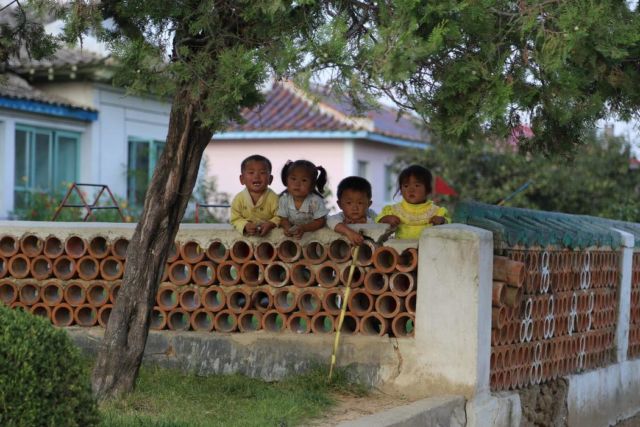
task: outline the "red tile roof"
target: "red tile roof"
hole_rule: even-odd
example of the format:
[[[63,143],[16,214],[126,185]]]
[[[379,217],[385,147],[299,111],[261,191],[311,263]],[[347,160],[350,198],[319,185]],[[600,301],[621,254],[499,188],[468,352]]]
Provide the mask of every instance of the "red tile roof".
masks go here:
[[[414,141],[426,142],[427,138],[421,131],[415,119],[405,114],[400,116],[397,110],[383,106],[376,110],[367,111],[362,117],[355,114],[353,105],[344,98],[339,100],[335,97],[330,97],[323,93],[315,92],[308,96],[292,84],[288,83],[275,83],[266,95],[266,99],[264,103],[252,109],[247,109],[242,112],[245,123],[232,125],[228,130],[234,132],[243,131],[247,132],[254,131],[367,131],[387,136]]]

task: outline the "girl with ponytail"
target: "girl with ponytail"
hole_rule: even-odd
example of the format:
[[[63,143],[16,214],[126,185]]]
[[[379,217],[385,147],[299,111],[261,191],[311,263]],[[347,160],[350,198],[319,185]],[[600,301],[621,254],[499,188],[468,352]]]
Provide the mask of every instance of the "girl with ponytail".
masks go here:
[[[286,236],[300,238],[306,232],[318,230],[324,226],[328,212],[322,194],[327,181],[327,172],[322,166],[315,166],[312,162],[305,160],[297,160],[293,162],[288,161],[283,168],[281,174],[282,182],[287,188],[280,196],[279,202],[278,215],[281,219],[280,225]]]

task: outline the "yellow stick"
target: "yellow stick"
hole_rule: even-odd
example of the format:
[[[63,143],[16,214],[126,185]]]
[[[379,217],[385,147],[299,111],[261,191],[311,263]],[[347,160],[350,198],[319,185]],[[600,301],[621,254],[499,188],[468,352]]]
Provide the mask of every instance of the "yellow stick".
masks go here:
[[[331,357],[330,368],[328,377],[328,381],[331,381],[334,368],[336,364],[336,356],[339,344],[341,330],[345,315],[353,277],[359,253],[359,246],[356,246],[353,251],[352,255],[352,259],[347,280],[346,288],[343,299],[341,308],[333,347],[333,351]]]

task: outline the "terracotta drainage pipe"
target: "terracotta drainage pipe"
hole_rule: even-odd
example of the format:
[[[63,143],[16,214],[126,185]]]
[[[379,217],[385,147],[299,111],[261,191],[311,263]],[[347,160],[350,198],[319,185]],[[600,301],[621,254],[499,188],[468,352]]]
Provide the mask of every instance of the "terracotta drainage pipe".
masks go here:
[[[240,266],[236,263],[232,261],[222,261],[217,267],[216,273],[219,281],[221,285],[226,286],[232,286],[238,284],[240,280]]]
[[[178,289],[175,285],[171,284],[164,284],[160,286],[156,295],[156,302],[160,309],[168,312],[176,308],[179,304],[179,293]]]
[[[273,296],[274,302],[274,306],[277,311],[281,313],[289,313],[293,311],[297,308],[297,304],[299,289],[291,287],[287,287],[285,288],[281,288],[275,291]]]
[[[190,315],[184,310],[180,308],[176,308],[171,310],[168,314],[167,319],[167,325],[170,330],[183,331],[189,330],[190,326]]]
[[[167,258],[166,262],[170,264],[180,259],[181,255],[181,247],[179,242],[175,241],[170,244],[169,251],[168,250]]]
[[[1,256],[0,257],[0,279],[4,277],[8,272],[8,262],[6,258]]]
[[[262,324],[262,313],[258,311],[254,310],[249,310],[240,314],[238,318],[238,327],[241,332],[251,332],[256,331],[261,329]]]
[[[193,312],[200,308],[202,304],[199,289],[194,287],[185,287],[180,291],[179,296],[179,304],[182,309],[188,312]]]
[[[231,332],[235,331],[238,325],[238,320],[236,314],[228,310],[222,310],[216,314],[214,321],[215,330],[221,332]]]
[[[193,240],[189,240],[182,244],[180,248],[180,255],[183,260],[191,264],[195,264],[203,260],[205,255],[204,251],[198,242]]]
[[[324,293],[322,300],[322,304],[324,311],[331,315],[335,316],[339,315],[343,302],[343,290],[339,288],[335,288],[329,289]]]
[[[264,268],[262,264],[257,261],[248,261],[241,265],[240,272],[241,282],[249,286],[253,286],[253,287],[261,285],[264,281]]]
[[[339,267],[335,262],[331,261],[326,261],[326,262],[316,267],[316,279],[318,284],[322,287],[329,288],[334,287],[338,285],[340,281],[340,271]]]
[[[504,291],[506,286],[506,282],[495,281],[494,279],[492,289],[492,305],[498,307],[504,305]]]
[[[492,322],[491,324],[492,328],[502,329],[506,325],[507,317],[507,312],[505,307],[492,307]]]
[[[373,256],[377,247],[372,241],[366,240],[359,247],[358,255],[357,264],[362,267],[369,266],[373,263]]]
[[[218,240],[213,240],[215,241],[211,242],[206,252],[206,256],[213,262],[220,263],[227,260],[229,256],[229,251],[222,242]]]
[[[295,313],[290,315],[287,321],[287,326],[289,330],[295,333],[306,334],[311,331],[311,319],[307,315],[300,313]]]
[[[229,255],[234,262],[241,264],[248,261],[252,259],[253,253],[253,248],[252,243],[244,239],[240,239],[233,242],[231,246]]]
[[[0,238],[0,255],[6,258],[9,258],[18,253],[19,249],[19,245],[18,241],[14,236],[8,235],[2,235]]]
[[[314,315],[311,320],[311,329],[313,333],[323,334],[332,333],[335,331],[335,320],[333,316],[326,312],[319,312]]]
[[[16,301],[10,305],[11,310],[12,309],[20,309],[26,312],[30,311],[29,310],[29,308],[24,304],[20,302]]]
[[[121,285],[121,281],[112,284],[111,285],[109,289],[109,300],[111,304],[115,304],[117,299],[117,296],[119,292]]]
[[[53,266],[53,272],[55,277],[62,280],[68,280],[73,278],[76,274],[77,265],[75,260],[65,255],[62,255],[54,259]]]
[[[386,318],[393,318],[397,316],[403,309],[403,305],[401,299],[390,291],[381,295],[379,295],[375,301],[375,310],[381,315]]]
[[[226,298],[224,292],[222,288],[218,286],[210,286],[205,289],[201,296],[202,304],[205,309],[212,312],[217,312],[221,310],[225,307],[226,303]]]
[[[398,296],[402,297],[406,296],[412,292],[415,288],[415,276],[411,273],[396,272],[391,275],[389,281],[389,287],[391,292]]]
[[[108,242],[106,238],[102,236],[95,236],[89,240],[89,243],[87,248],[89,255],[97,259],[101,259],[109,255],[110,251],[110,247]]]
[[[268,287],[262,287],[253,291],[251,298],[251,307],[256,310],[260,312],[265,312],[273,308],[273,297]]]
[[[355,334],[359,331],[360,327],[361,321],[358,317],[351,313],[347,312],[345,315],[342,326],[341,331],[342,334],[347,334],[351,335]]]
[[[290,270],[288,265],[281,261],[277,261],[266,266],[265,272],[265,278],[267,283],[273,287],[282,287],[288,284],[290,280]]]
[[[129,244],[129,239],[122,237],[117,239],[113,242],[111,246],[111,250],[112,256],[117,259],[122,261],[126,259],[127,252]]]
[[[109,291],[108,286],[105,282],[99,281],[95,281],[90,283],[87,287],[86,294],[88,303],[95,307],[99,307],[103,305],[108,303],[109,299]]]
[[[40,291],[42,300],[46,305],[51,306],[55,306],[63,302],[64,296],[64,289],[61,284],[55,281],[48,281],[41,287]]]
[[[124,265],[122,261],[118,259],[114,256],[109,256],[101,260],[100,265],[100,269],[101,277],[106,280],[111,281],[120,279],[123,275],[124,271]]]
[[[153,307],[151,314],[150,325],[150,329],[157,330],[161,330],[165,328],[167,323],[167,312],[163,310],[158,307]]]
[[[298,296],[298,300],[297,304],[300,311],[308,316],[312,316],[318,313],[322,308],[322,303],[323,289],[317,288],[309,288],[302,291]]]
[[[105,304],[98,309],[98,323],[101,327],[106,328],[113,308],[113,304]],[[153,321],[152,319],[151,325],[153,325]]]
[[[187,262],[182,260],[178,260],[170,264],[168,271],[169,281],[177,286],[187,285],[191,280],[191,265]]]
[[[405,303],[406,309],[409,314],[415,314],[416,310],[417,295],[416,291],[412,291],[405,299]]]
[[[396,266],[396,269],[401,272],[412,272],[417,269],[418,261],[418,252],[416,248],[408,248],[403,251],[399,254],[398,259]]]
[[[51,308],[45,304],[43,303],[37,303],[30,308],[30,313],[34,315],[43,317],[49,319],[51,319]]]
[[[515,307],[519,306],[522,299],[523,291],[524,291],[522,287],[516,288],[518,287],[506,286],[504,293],[504,302],[506,306],[511,307]]]
[[[44,256],[40,255],[31,260],[30,270],[31,276],[37,280],[44,280],[48,278],[52,275],[53,265],[52,261]]]
[[[24,278],[28,276],[30,272],[30,259],[26,255],[22,254],[17,254],[9,258],[8,266],[8,270],[11,277],[18,279]]]
[[[330,260],[336,263],[340,263],[347,262],[351,257],[351,245],[349,241],[343,238],[339,238],[329,243],[328,254]]]
[[[9,306],[13,303],[18,299],[18,289],[15,284],[8,280],[0,280],[0,302],[4,303],[5,305]]]
[[[413,315],[406,313],[401,313],[392,319],[391,328],[395,337],[405,337],[414,336],[415,330],[415,318]]]
[[[351,284],[350,288],[355,288],[359,287],[363,284],[365,276],[365,271],[363,267],[359,266],[355,266]],[[350,263],[346,263],[345,265],[341,267],[340,279],[341,283],[345,286],[347,286],[350,267]]]
[[[54,236],[49,236],[44,240],[44,245],[43,252],[45,256],[51,259],[54,259],[64,254],[64,247],[62,241],[58,237]]]
[[[196,310],[191,314],[190,321],[191,328],[195,331],[204,331],[209,332],[213,330],[214,326],[214,321],[215,315],[211,312],[205,309],[201,308]]]
[[[37,283],[33,282],[25,282],[18,285],[18,289],[19,301],[28,306],[35,304],[40,302],[41,297],[40,292],[40,288]]]
[[[98,277],[100,270],[100,265],[98,259],[91,256],[86,256],[79,259],[77,265],[77,271],[80,278],[84,280],[92,280]]]
[[[389,278],[388,274],[383,273],[377,270],[373,269],[366,272],[363,283],[365,288],[370,294],[375,295],[379,295],[387,291],[389,286]]]
[[[316,283],[315,271],[308,264],[303,261],[298,261],[291,266],[291,280],[294,286],[304,288],[315,285]]]
[[[383,246],[376,249],[373,258],[373,263],[376,269],[384,273],[390,273],[394,271],[396,267],[398,260],[398,253],[393,247]]]
[[[287,323],[287,315],[283,314],[276,310],[271,310],[263,314],[262,319],[262,328],[267,331],[272,332],[281,332],[285,330]]]
[[[44,244],[43,240],[34,234],[25,234],[20,240],[20,248],[22,252],[29,257],[33,258],[41,254],[43,250]]]
[[[193,266],[192,272],[192,278],[194,283],[199,286],[208,286],[214,283],[216,278],[216,268],[214,264],[210,261],[202,261]]]
[[[374,312],[371,312],[362,317],[360,324],[360,332],[365,335],[374,335],[383,336],[387,333],[388,323],[390,322],[378,313]]]
[[[88,304],[84,304],[75,308],[74,313],[74,319],[77,325],[87,327],[95,326],[98,321],[98,313],[96,308]]]
[[[249,309],[251,302],[251,292],[246,289],[241,287],[237,287],[227,291],[226,298],[227,308],[232,312],[238,314],[243,312]]]
[[[277,245],[277,256],[280,261],[287,263],[293,263],[300,259],[302,255],[302,248],[298,242],[290,239],[284,239]]]
[[[355,289],[349,294],[348,308],[354,315],[358,316],[362,316],[370,312],[374,309],[374,300],[372,296],[365,291],[360,289]]]
[[[71,306],[76,307],[86,303],[86,290],[84,285],[79,282],[74,282],[67,283],[64,290],[64,298],[65,302]]]
[[[275,245],[268,241],[262,241],[256,245],[254,251],[254,256],[256,260],[260,263],[264,264],[268,264],[276,260],[277,255],[277,251]]]
[[[74,319],[73,314],[73,308],[67,304],[63,303],[58,305],[53,308],[51,316],[52,323],[56,326],[61,327],[65,327],[69,326],[73,323]]]
[[[314,240],[307,243],[303,248],[303,256],[305,260],[310,264],[320,264],[326,260],[328,256],[328,250],[327,246],[318,241]]]
[[[494,256],[493,261],[493,276],[494,280],[503,281],[514,287],[520,287],[524,284],[525,276],[525,267],[524,263],[515,261],[503,256]]]
[[[87,248],[87,243],[83,238],[73,235],[68,237],[65,241],[64,246],[66,255],[72,258],[76,259],[80,258],[86,254]]]

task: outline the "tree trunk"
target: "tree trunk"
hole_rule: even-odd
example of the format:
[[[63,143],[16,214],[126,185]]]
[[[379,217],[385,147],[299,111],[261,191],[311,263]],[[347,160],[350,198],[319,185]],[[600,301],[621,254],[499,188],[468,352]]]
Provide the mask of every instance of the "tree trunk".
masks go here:
[[[154,173],[145,198],[144,209],[128,248],[123,282],[114,308],[111,314],[92,377],[92,387],[95,395],[100,399],[111,398],[133,390],[137,377],[148,335],[151,311],[154,305],[159,282],[164,269],[169,249],[174,240],[196,181],[203,152],[212,137],[212,131],[203,127],[195,115],[199,102],[189,95],[186,88],[179,88],[173,100],[166,145]]]

